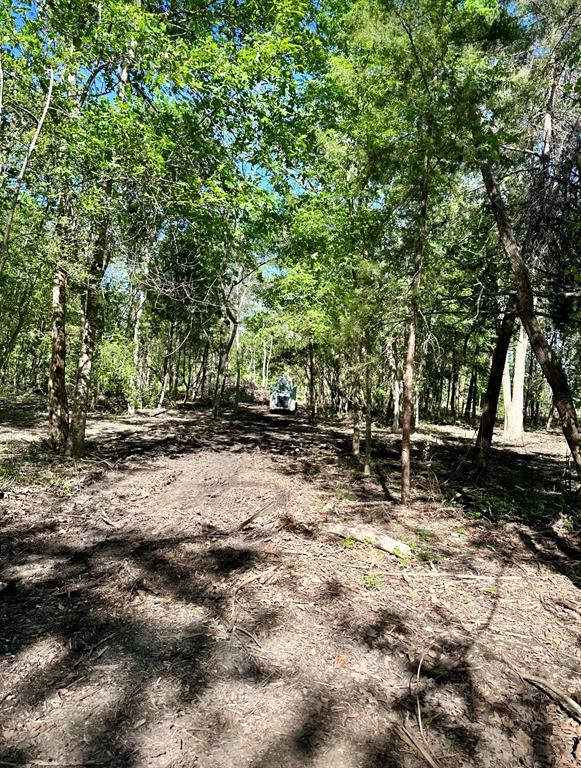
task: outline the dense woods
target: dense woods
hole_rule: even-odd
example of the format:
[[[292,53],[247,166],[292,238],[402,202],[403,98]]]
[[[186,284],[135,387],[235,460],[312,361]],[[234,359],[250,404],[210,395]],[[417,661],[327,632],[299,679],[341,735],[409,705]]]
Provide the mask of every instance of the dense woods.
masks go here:
[[[4,395],[46,395],[52,449],[83,456],[87,413],[98,407],[133,410],[201,400],[211,403],[215,417],[253,384],[264,387],[282,372],[295,376],[311,421],[321,412],[353,420],[353,451],[369,474],[374,421],[402,431],[402,501],[411,499],[411,433],[420,422],[471,422],[475,431],[474,473],[484,479],[496,419],[504,417],[505,435],[518,442],[525,428],[559,420],[577,470],[581,472],[581,436],[575,407],[581,386],[580,105],[578,8],[566,1],[508,3],[501,0],[434,0],[338,2],[98,2],[49,1],[3,5],[0,59],[1,279],[0,379]]]

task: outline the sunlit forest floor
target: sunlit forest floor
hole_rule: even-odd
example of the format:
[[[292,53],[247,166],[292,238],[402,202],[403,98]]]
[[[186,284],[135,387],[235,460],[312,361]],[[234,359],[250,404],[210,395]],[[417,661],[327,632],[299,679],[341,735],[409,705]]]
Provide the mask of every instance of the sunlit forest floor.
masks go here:
[[[578,533],[567,514],[565,446],[558,434],[527,433],[523,446],[496,445],[489,485],[477,491],[467,482],[472,430],[429,426],[416,434],[414,454],[416,500],[407,509],[398,504],[398,436],[376,429],[372,478],[365,478],[351,458],[348,425],[324,420],[315,430],[303,419],[268,414],[264,405],[246,405],[213,422],[204,408],[91,420],[87,461],[53,460],[39,447],[45,424],[34,407],[7,410],[0,424],[3,493],[0,508],[0,765],[244,768],[412,768],[429,764],[420,749],[427,748],[441,766],[579,766],[581,727],[525,677],[538,675],[579,700],[581,689],[581,575]],[[401,559],[354,541],[328,538],[318,527],[323,521],[365,522],[412,546],[413,557]]]

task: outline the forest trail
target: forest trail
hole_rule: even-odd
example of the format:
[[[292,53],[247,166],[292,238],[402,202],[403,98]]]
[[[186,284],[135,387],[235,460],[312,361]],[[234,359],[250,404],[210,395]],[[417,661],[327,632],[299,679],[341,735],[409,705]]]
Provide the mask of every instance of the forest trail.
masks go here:
[[[40,435],[33,417],[17,431],[2,422],[3,459],[14,475],[0,506],[0,765],[244,768],[412,768],[426,764],[397,731],[400,723],[422,744],[417,715],[419,709],[426,742],[441,766],[542,766],[577,767],[580,725],[518,675],[539,675],[579,700],[581,677],[580,553],[572,533],[553,525],[535,526],[490,496],[462,497],[470,432],[456,428],[431,428],[418,434],[414,458],[420,495],[409,508],[398,505],[397,438],[378,429],[372,478],[363,478],[350,459],[348,428],[328,421],[313,429],[303,420],[270,415],[253,404],[213,422],[203,408],[91,421],[87,462],[49,461],[31,441]],[[513,473],[511,494],[519,493],[517,477],[527,479],[522,498],[545,492],[545,509],[558,501],[563,442],[527,434],[527,448],[504,447],[495,458],[495,472]],[[329,539],[317,530],[320,523],[327,520],[366,522],[413,546],[415,557],[408,563],[364,545]],[[261,515],[239,531],[240,524],[261,509]]]

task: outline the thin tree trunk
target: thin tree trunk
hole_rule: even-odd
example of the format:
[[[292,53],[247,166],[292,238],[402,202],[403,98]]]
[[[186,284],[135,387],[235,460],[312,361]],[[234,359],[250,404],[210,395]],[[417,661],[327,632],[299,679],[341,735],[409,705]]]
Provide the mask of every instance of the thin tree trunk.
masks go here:
[[[266,358],[265,367],[265,382],[266,382],[264,386],[267,387],[269,379],[269,371],[273,345],[273,340],[271,336],[269,343],[268,353]]]
[[[174,340],[175,323],[172,319],[170,326],[168,345],[169,353],[164,355],[164,363],[161,389],[157,405],[157,410],[160,410],[163,406],[170,378],[170,371],[171,367],[170,362],[170,356],[174,346],[173,338]]]
[[[196,367],[196,363],[197,345],[193,343],[189,344],[187,368],[188,371],[184,396],[183,401],[184,405],[192,400],[192,392],[195,388],[197,384],[197,379],[195,371]],[[190,325],[190,334],[193,329],[193,319]]]
[[[170,366],[168,360],[166,360],[165,363],[161,390],[157,405],[157,410],[161,410],[163,406],[170,377]]]
[[[137,409],[143,408],[144,387],[143,376],[143,363],[141,345],[141,322],[147,296],[146,289],[142,286],[139,290],[137,307],[135,313],[133,332],[133,350],[134,372],[134,392],[132,400],[129,405],[129,412],[132,413]],[[147,275],[147,267],[143,272]]]
[[[237,326],[236,334],[235,338],[236,344],[236,373],[235,396],[235,401],[237,407],[240,401],[241,381],[241,354],[240,331],[239,327]]]
[[[413,400],[414,404],[413,409],[413,428],[417,431],[420,426],[420,392],[419,383],[421,379],[424,361],[421,359],[417,367],[417,373],[415,377]]]
[[[507,308],[502,320],[492,358],[490,371],[480,419],[480,425],[473,455],[472,464],[476,479],[483,478],[487,471],[499,400],[504,368],[515,322],[515,314],[512,308]]]
[[[206,380],[207,376],[207,366],[209,350],[209,340],[207,340],[204,346],[200,370],[199,384],[195,391],[194,396],[195,397],[199,394],[200,399],[204,398]]]
[[[401,501],[403,505],[409,503],[411,496],[411,472],[410,468],[411,452],[411,429],[413,402],[414,368],[416,343],[416,332],[424,248],[426,236],[426,228],[428,193],[428,156],[426,152],[423,161],[423,167],[420,194],[420,207],[414,269],[411,291],[411,300],[407,350],[403,381],[402,436],[401,463]]]
[[[530,341],[532,348],[553,393],[553,402],[559,414],[563,432],[569,446],[577,472],[581,477],[581,436],[576,412],[566,374],[560,362],[548,344],[540,326],[534,307],[534,299],[529,270],[523,259],[504,205],[500,189],[488,164],[482,164],[482,174],[498,228],[500,239],[510,264],[517,293],[517,309]]]
[[[106,265],[107,244],[109,219],[106,213],[99,228],[89,272],[83,316],[81,347],[77,369],[77,373],[70,428],[70,446],[71,456],[80,457],[84,455],[87,409],[88,409],[92,367],[94,355],[99,302],[99,289]],[[111,182],[107,186],[107,200],[111,197]]]
[[[444,378],[443,373],[440,373],[438,391],[436,395],[437,401],[436,406],[437,416],[439,420],[441,418],[442,410],[442,396],[444,388]]]
[[[504,432],[507,433],[508,425],[511,420],[512,398],[512,392],[509,355],[507,354],[503,371],[502,380],[502,389],[504,413]]]
[[[365,444],[365,452],[364,475],[369,477],[371,473],[371,455],[372,425],[372,399],[371,376],[371,358],[369,350],[369,346],[366,346],[365,353]]]
[[[456,367],[455,355],[454,354],[452,375],[451,382],[451,399],[450,408],[451,416],[455,422],[457,415],[457,403],[458,385],[458,381],[459,373]]]
[[[475,408],[476,396],[477,365],[472,365],[469,387],[464,414],[465,419],[469,419]]]
[[[355,458],[359,458],[360,454],[360,413],[361,413],[359,397],[359,384],[358,382],[353,400],[352,423],[352,456]]]
[[[183,351],[183,344],[179,339],[179,334],[177,340],[177,354],[172,355],[170,368],[171,372],[170,379],[170,389],[172,405],[176,403],[179,384],[179,377],[181,366],[181,362]]]
[[[503,375],[503,394],[505,411],[504,430],[505,439],[518,441],[523,439],[524,397],[524,391],[526,360],[527,342],[526,331],[521,323],[514,358],[514,368],[511,385],[510,371],[507,358]]]
[[[267,375],[267,346],[266,339],[263,343],[263,352],[262,375],[262,388],[266,388],[268,384]]]
[[[228,319],[231,325],[231,330],[225,347],[221,347],[219,355],[214,394],[214,399],[212,413],[212,418],[217,419],[221,402],[223,396],[226,380],[226,368],[231,350],[235,340],[238,328],[238,321],[228,309],[227,313]]]
[[[532,422],[535,402],[534,401],[533,384],[534,362],[535,358],[532,353],[529,358],[529,363],[526,386],[523,411],[526,419]]]
[[[401,413],[401,383],[397,369],[394,373],[393,386],[392,393],[393,391],[393,415],[392,428],[394,432],[399,432],[401,424],[400,425]]]
[[[62,266],[56,265],[52,294],[52,332],[51,336],[52,352],[48,389],[49,442],[54,451],[63,452],[67,445],[69,425],[69,415],[65,376],[66,352],[66,304],[67,272]]]
[[[309,357],[309,422],[314,425],[316,420],[316,411],[315,388],[315,373],[314,350],[314,342],[310,340],[308,349]]]

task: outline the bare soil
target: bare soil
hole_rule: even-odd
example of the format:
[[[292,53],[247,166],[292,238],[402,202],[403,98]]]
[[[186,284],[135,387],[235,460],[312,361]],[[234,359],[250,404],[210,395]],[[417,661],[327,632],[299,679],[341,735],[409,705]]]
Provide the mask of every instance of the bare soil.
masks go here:
[[[312,429],[303,419],[269,415],[263,406],[244,406],[214,423],[201,408],[91,421],[87,462],[51,458],[38,444],[45,428],[35,408],[7,412],[0,426],[4,490],[0,514],[0,765],[105,766],[172,768],[412,768],[429,764],[413,740],[448,768],[514,766],[572,768],[581,765],[581,727],[556,702],[523,678],[539,675],[568,695],[581,701],[581,575],[578,531],[565,520],[569,478],[560,437],[528,432],[524,446],[498,445],[490,488],[476,492],[466,483],[472,431],[432,426],[415,436],[416,501],[409,507],[398,505],[398,437],[377,428],[372,478],[364,478],[349,455],[348,427],[327,421]],[[416,556],[405,561],[364,544],[325,537],[317,528],[322,521],[364,522],[411,545]],[[241,524],[259,510],[260,514],[240,530]]]

